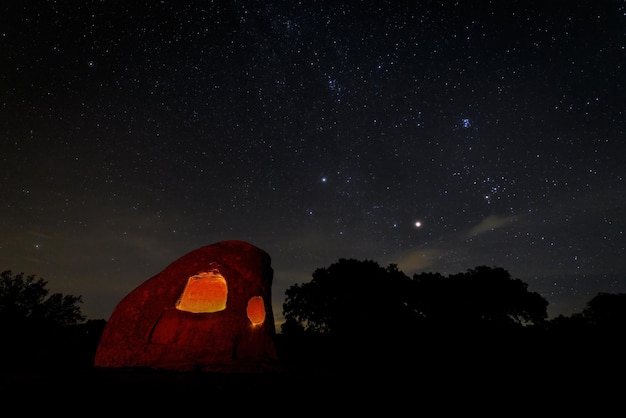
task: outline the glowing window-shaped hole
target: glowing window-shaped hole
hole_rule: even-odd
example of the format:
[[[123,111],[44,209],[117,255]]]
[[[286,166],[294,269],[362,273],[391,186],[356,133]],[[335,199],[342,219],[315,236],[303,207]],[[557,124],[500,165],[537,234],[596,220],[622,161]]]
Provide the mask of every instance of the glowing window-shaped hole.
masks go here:
[[[249,319],[253,325],[260,325],[264,322],[266,314],[265,310],[264,301],[261,296],[255,296],[250,298],[248,302],[246,311]]]
[[[176,304],[176,308],[183,311],[198,313],[208,313],[220,311],[226,308],[228,289],[226,279],[218,272],[203,272],[190,277],[180,298]]]

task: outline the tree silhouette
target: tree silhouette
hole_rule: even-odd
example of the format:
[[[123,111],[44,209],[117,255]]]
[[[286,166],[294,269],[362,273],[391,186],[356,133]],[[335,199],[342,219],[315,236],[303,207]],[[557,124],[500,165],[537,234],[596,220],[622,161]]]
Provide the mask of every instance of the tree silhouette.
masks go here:
[[[81,296],[65,295],[58,293],[51,294],[47,288],[48,282],[41,278],[37,279],[32,275],[25,277],[23,272],[13,275],[9,269],[0,273],[0,322],[5,323],[47,323],[65,326],[74,325],[85,321],[78,304],[82,303]]]
[[[518,279],[513,279],[506,269],[495,267],[479,266],[466,272],[445,277],[438,273],[427,273],[415,274],[411,280],[393,264],[385,268],[370,260],[342,259],[328,267],[317,269],[313,274],[312,281],[301,285],[296,284],[287,289],[283,311],[286,321],[282,328],[284,333],[309,332],[342,335],[365,332],[391,330],[395,332],[407,331],[408,327],[427,324],[450,327],[490,326],[499,328],[542,324],[547,317],[548,302],[538,293],[528,291],[527,284]]]
[[[580,344],[584,340],[595,340],[601,333],[604,337],[614,335],[622,342],[621,336],[626,326],[626,294],[620,293],[615,294],[603,292],[600,292],[587,302],[582,312],[576,313],[569,316],[559,315],[548,322],[547,326],[551,334],[564,340],[571,341],[574,339]]]
[[[536,336],[547,316],[548,302],[537,293],[528,291],[526,283],[514,278],[504,268],[480,266],[462,273],[445,276],[438,273],[420,273],[410,278],[392,264],[385,268],[370,260],[341,259],[336,263],[316,270],[311,281],[300,285],[296,284],[287,289],[283,312],[286,321],[281,328],[284,335],[297,337],[299,341],[307,340],[300,348],[319,344],[320,339],[313,340],[306,335],[316,334],[334,337],[323,341],[334,344],[330,350],[333,354],[341,352],[352,359],[384,358],[386,362],[399,362],[421,367],[425,364],[436,364],[442,356],[462,362],[471,357],[480,358],[500,356],[522,349],[521,341],[528,336]],[[304,355],[318,355],[319,349],[314,354],[309,351]]]
[[[283,310],[286,321],[281,328],[284,333],[309,332],[341,336],[359,333],[371,333],[373,328],[380,332],[400,327],[403,321],[411,317],[411,311],[404,302],[403,289],[407,287],[409,278],[392,265],[384,268],[372,260],[341,259],[327,268],[320,268],[315,271],[311,281],[302,285],[296,284],[287,289]]]
[[[610,293],[600,292],[587,302],[582,312],[575,313],[570,316],[559,315],[548,322],[547,326],[550,345],[554,351],[560,353],[555,357],[565,370],[575,364],[578,370],[586,370],[588,374],[594,371],[609,370],[616,375],[626,371],[626,360],[623,355],[626,345],[623,335],[626,325],[626,293]],[[553,361],[552,366],[558,365]]]
[[[626,294],[622,293],[615,294],[600,292],[588,302],[582,313],[583,317],[592,325],[605,329],[618,330],[623,331],[626,327]]]
[[[459,326],[486,325],[502,328],[518,325],[538,325],[543,323],[547,317],[548,302],[538,293],[528,291],[527,284],[518,279],[513,279],[507,270],[497,267],[478,266],[463,273],[455,274],[445,277],[437,273],[423,273],[414,275],[411,293],[413,299],[412,303],[424,319],[430,322]]]
[[[343,369],[366,362],[372,364],[371,358],[389,358],[390,353],[397,354],[399,349],[408,350],[418,317],[406,302],[406,291],[411,280],[393,264],[385,268],[371,260],[341,259],[328,267],[315,270],[311,281],[300,285],[296,284],[287,289],[283,310],[286,322],[281,326],[283,343],[288,343],[290,348],[284,350],[292,358],[295,351],[301,354],[299,360],[320,368],[339,363]]]
[[[68,295],[57,293],[50,294],[46,281],[41,278],[36,279],[34,275],[25,276],[23,272],[13,275],[9,269],[0,273],[0,330],[3,340],[0,353],[0,361],[11,367],[20,367],[26,364],[33,365],[39,365],[50,360],[52,356],[67,347],[63,347],[67,340],[67,336],[72,332],[71,327],[81,324],[86,319],[81,313],[79,305],[82,301],[80,296]]]

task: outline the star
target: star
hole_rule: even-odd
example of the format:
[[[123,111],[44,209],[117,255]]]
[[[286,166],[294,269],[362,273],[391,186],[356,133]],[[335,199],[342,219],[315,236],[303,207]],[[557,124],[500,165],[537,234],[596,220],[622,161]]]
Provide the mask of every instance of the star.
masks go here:
[[[0,206],[0,264],[13,270],[40,275],[63,288],[67,279],[84,298],[84,314],[93,319],[106,318],[132,285],[160,270],[166,261],[212,241],[243,237],[272,255],[281,287],[273,292],[275,312],[279,320],[284,289],[294,282],[307,282],[314,270],[342,257],[371,258],[382,264],[397,262],[418,237],[436,240],[438,247],[420,250],[463,255],[430,259],[419,267],[434,272],[460,272],[486,262],[504,268],[549,299],[550,316],[582,309],[585,295],[593,291],[626,291],[623,235],[626,225],[618,210],[625,206],[623,108],[618,86],[623,86],[623,51],[616,46],[626,44],[618,2],[587,2],[575,8],[560,8],[549,2],[506,5],[494,2],[467,15],[459,15],[455,1],[412,6],[390,1],[382,8],[342,1],[335,7],[297,7],[286,1],[240,4],[235,2],[208,3],[201,9],[170,2],[130,2],[118,8],[7,8],[1,37],[12,45],[4,54],[0,120],[10,121],[7,140],[0,141],[4,204]],[[516,220],[482,234],[468,246],[477,219],[500,220],[515,216]],[[89,249],[97,236],[98,255],[90,258],[91,277],[84,280],[84,246]],[[559,280],[558,295],[550,284]]]

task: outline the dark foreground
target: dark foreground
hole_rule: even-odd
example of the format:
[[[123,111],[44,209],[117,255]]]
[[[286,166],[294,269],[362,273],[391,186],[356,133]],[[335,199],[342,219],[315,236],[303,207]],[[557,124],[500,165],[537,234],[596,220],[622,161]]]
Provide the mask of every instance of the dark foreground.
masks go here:
[[[175,372],[171,371],[98,369],[10,372],[1,374],[0,388],[3,410],[18,410],[21,416],[30,416],[34,413],[62,413],[72,416],[126,416],[130,414],[153,415],[191,413],[209,417],[214,415],[229,416],[240,413],[258,413],[284,416],[343,415],[375,414],[384,416],[413,415],[423,412],[431,415],[479,413],[496,416],[557,413],[561,416],[567,412],[603,416],[616,409],[623,411],[626,376],[621,365],[607,361],[580,358],[538,363],[532,362],[507,363],[500,360],[468,362],[460,361],[441,362],[435,359],[430,363],[401,365],[392,360],[374,359],[369,363],[342,365],[303,364],[278,364],[273,368],[255,373],[203,372]]]
[[[350,417],[364,414],[388,417],[411,415],[433,416],[478,414],[502,417],[529,415],[587,415],[596,417],[622,414],[626,391],[626,345],[617,337],[610,339],[560,339],[556,342],[543,339],[476,342],[468,340],[451,340],[430,348],[420,343],[406,346],[369,345],[367,350],[351,349],[342,353],[337,347],[308,340],[289,342],[278,340],[280,360],[251,372],[226,370],[185,372],[145,369],[100,369],[91,366],[91,360],[82,361],[79,367],[56,364],[45,367],[0,369],[0,411],[12,411],[22,416],[57,413],[67,416],[158,416],[172,414],[178,417],[187,413],[209,418],[217,415],[229,418],[247,413],[296,417],[339,414]]]

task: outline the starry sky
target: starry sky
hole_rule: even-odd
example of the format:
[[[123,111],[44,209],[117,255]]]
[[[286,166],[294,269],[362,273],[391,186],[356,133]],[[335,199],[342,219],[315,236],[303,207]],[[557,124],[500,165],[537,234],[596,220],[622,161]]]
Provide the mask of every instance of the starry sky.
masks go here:
[[[32,1],[3,1],[0,31],[0,269],[45,278],[51,291],[82,296],[81,312],[89,319],[108,319],[121,298],[178,258],[199,247],[224,240],[245,240],[265,250],[273,260],[272,304],[277,324],[281,322],[285,288],[311,280],[314,269],[330,266],[341,258],[371,259],[383,266],[395,264],[408,275],[421,272],[458,273],[482,265],[503,267],[549,301],[548,316],[576,314],[597,292],[626,292],[626,164],[626,2],[622,1],[207,1]]]

